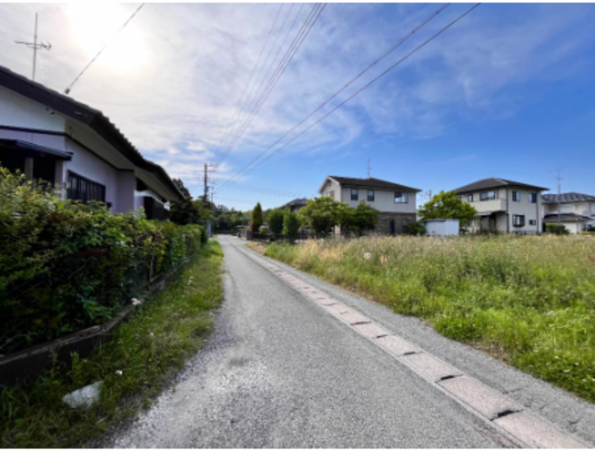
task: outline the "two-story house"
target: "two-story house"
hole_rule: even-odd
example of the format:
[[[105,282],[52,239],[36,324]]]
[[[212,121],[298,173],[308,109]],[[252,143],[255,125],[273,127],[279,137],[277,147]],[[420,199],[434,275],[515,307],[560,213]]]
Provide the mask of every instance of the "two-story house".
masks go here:
[[[542,205],[541,192],[548,189],[546,188],[495,177],[477,181],[454,190],[463,201],[468,202],[477,210],[477,215],[470,227],[469,232],[476,232],[485,231],[503,233],[524,233],[533,234],[542,232]]]
[[[587,194],[573,193],[564,193],[562,194],[543,194],[542,198],[544,210],[543,222],[558,224],[558,213],[560,213],[560,223],[566,227],[571,234],[576,234],[590,229],[595,228],[595,197]]]
[[[0,164],[13,171],[19,170],[32,180],[44,180],[60,187],[65,198],[86,202],[94,200],[106,203],[112,212],[121,213],[144,207],[147,217],[160,219],[168,217],[169,203],[182,200],[184,196],[162,167],[144,158],[141,154],[112,122],[99,111],[0,66]]]
[[[380,234],[396,234],[403,233],[405,225],[416,221],[416,196],[420,189],[374,178],[355,178],[335,176],[327,176],[318,191],[321,196],[329,196],[338,201],[346,203],[351,207],[356,207],[362,201],[379,211],[378,221],[375,231]]]

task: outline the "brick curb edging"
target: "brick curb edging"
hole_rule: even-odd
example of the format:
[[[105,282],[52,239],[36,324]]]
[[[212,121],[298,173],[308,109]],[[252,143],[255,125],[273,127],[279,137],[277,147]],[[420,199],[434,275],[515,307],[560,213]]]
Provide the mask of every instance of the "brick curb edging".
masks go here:
[[[512,399],[479,381],[379,325],[364,315],[268,261],[266,257],[254,251],[241,249],[242,253],[270,272],[354,331],[368,340],[436,388],[492,427],[500,434],[522,447],[539,448],[589,448],[577,438],[530,412]]]
[[[6,355],[0,356],[0,387],[11,387],[18,383],[27,384],[32,382],[56,362],[70,364],[72,353],[76,353],[83,358],[89,356],[95,347],[112,339],[113,335],[121,323],[128,319],[133,311],[138,308],[132,305],[127,305],[112,319],[105,323],[87,328],[61,337],[51,341],[40,344]],[[181,272],[194,255],[188,257],[173,271],[158,278],[151,284],[143,295],[148,299],[163,289],[168,281]]]

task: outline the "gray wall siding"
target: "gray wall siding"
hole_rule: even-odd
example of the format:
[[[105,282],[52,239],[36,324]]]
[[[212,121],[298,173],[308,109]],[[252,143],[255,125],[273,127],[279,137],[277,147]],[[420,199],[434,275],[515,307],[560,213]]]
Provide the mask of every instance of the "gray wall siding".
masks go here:
[[[408,203],[395,203],[394,198],[395,191],[374,189],[375,193],[375,198],[373,202],[368,202],[367,198],[368,190],[367,188],[361,188],[341,187],[341,201],[346,203],[351,207],[355,207],[363,201],[379,211],[384,212],[411,214],[416,214],[416,193],[408,192]],[[352,201],[351,199],[351,189],[358,189],[358,201]]]

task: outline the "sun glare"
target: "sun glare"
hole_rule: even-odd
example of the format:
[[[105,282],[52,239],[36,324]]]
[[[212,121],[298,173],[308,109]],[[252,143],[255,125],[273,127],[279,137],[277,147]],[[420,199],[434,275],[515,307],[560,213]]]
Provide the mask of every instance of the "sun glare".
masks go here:
[[[104,45],[109,44],[97,61],[97,65],[102,65],[112,70],[126,72],[135,70],[142,64],[145,58],[145,46],[142,35],[137,26],[132,22],[119,33],[118,31],[134,11],[129,5],[125,8],[121,5],[107,2],[103,3],[81,3],[70,3],[69,15],[71,28],[76,42],[88,57],[93,57]]]

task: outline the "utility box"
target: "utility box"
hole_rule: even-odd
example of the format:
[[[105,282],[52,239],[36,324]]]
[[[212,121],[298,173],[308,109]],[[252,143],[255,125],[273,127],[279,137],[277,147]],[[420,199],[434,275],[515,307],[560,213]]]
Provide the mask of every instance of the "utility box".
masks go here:
[[[460,224],[458,219],[429,219],[431,220],[426,220],[424,224],[426,229],[427,235],[432,236],[446,236],[459,235]]]

